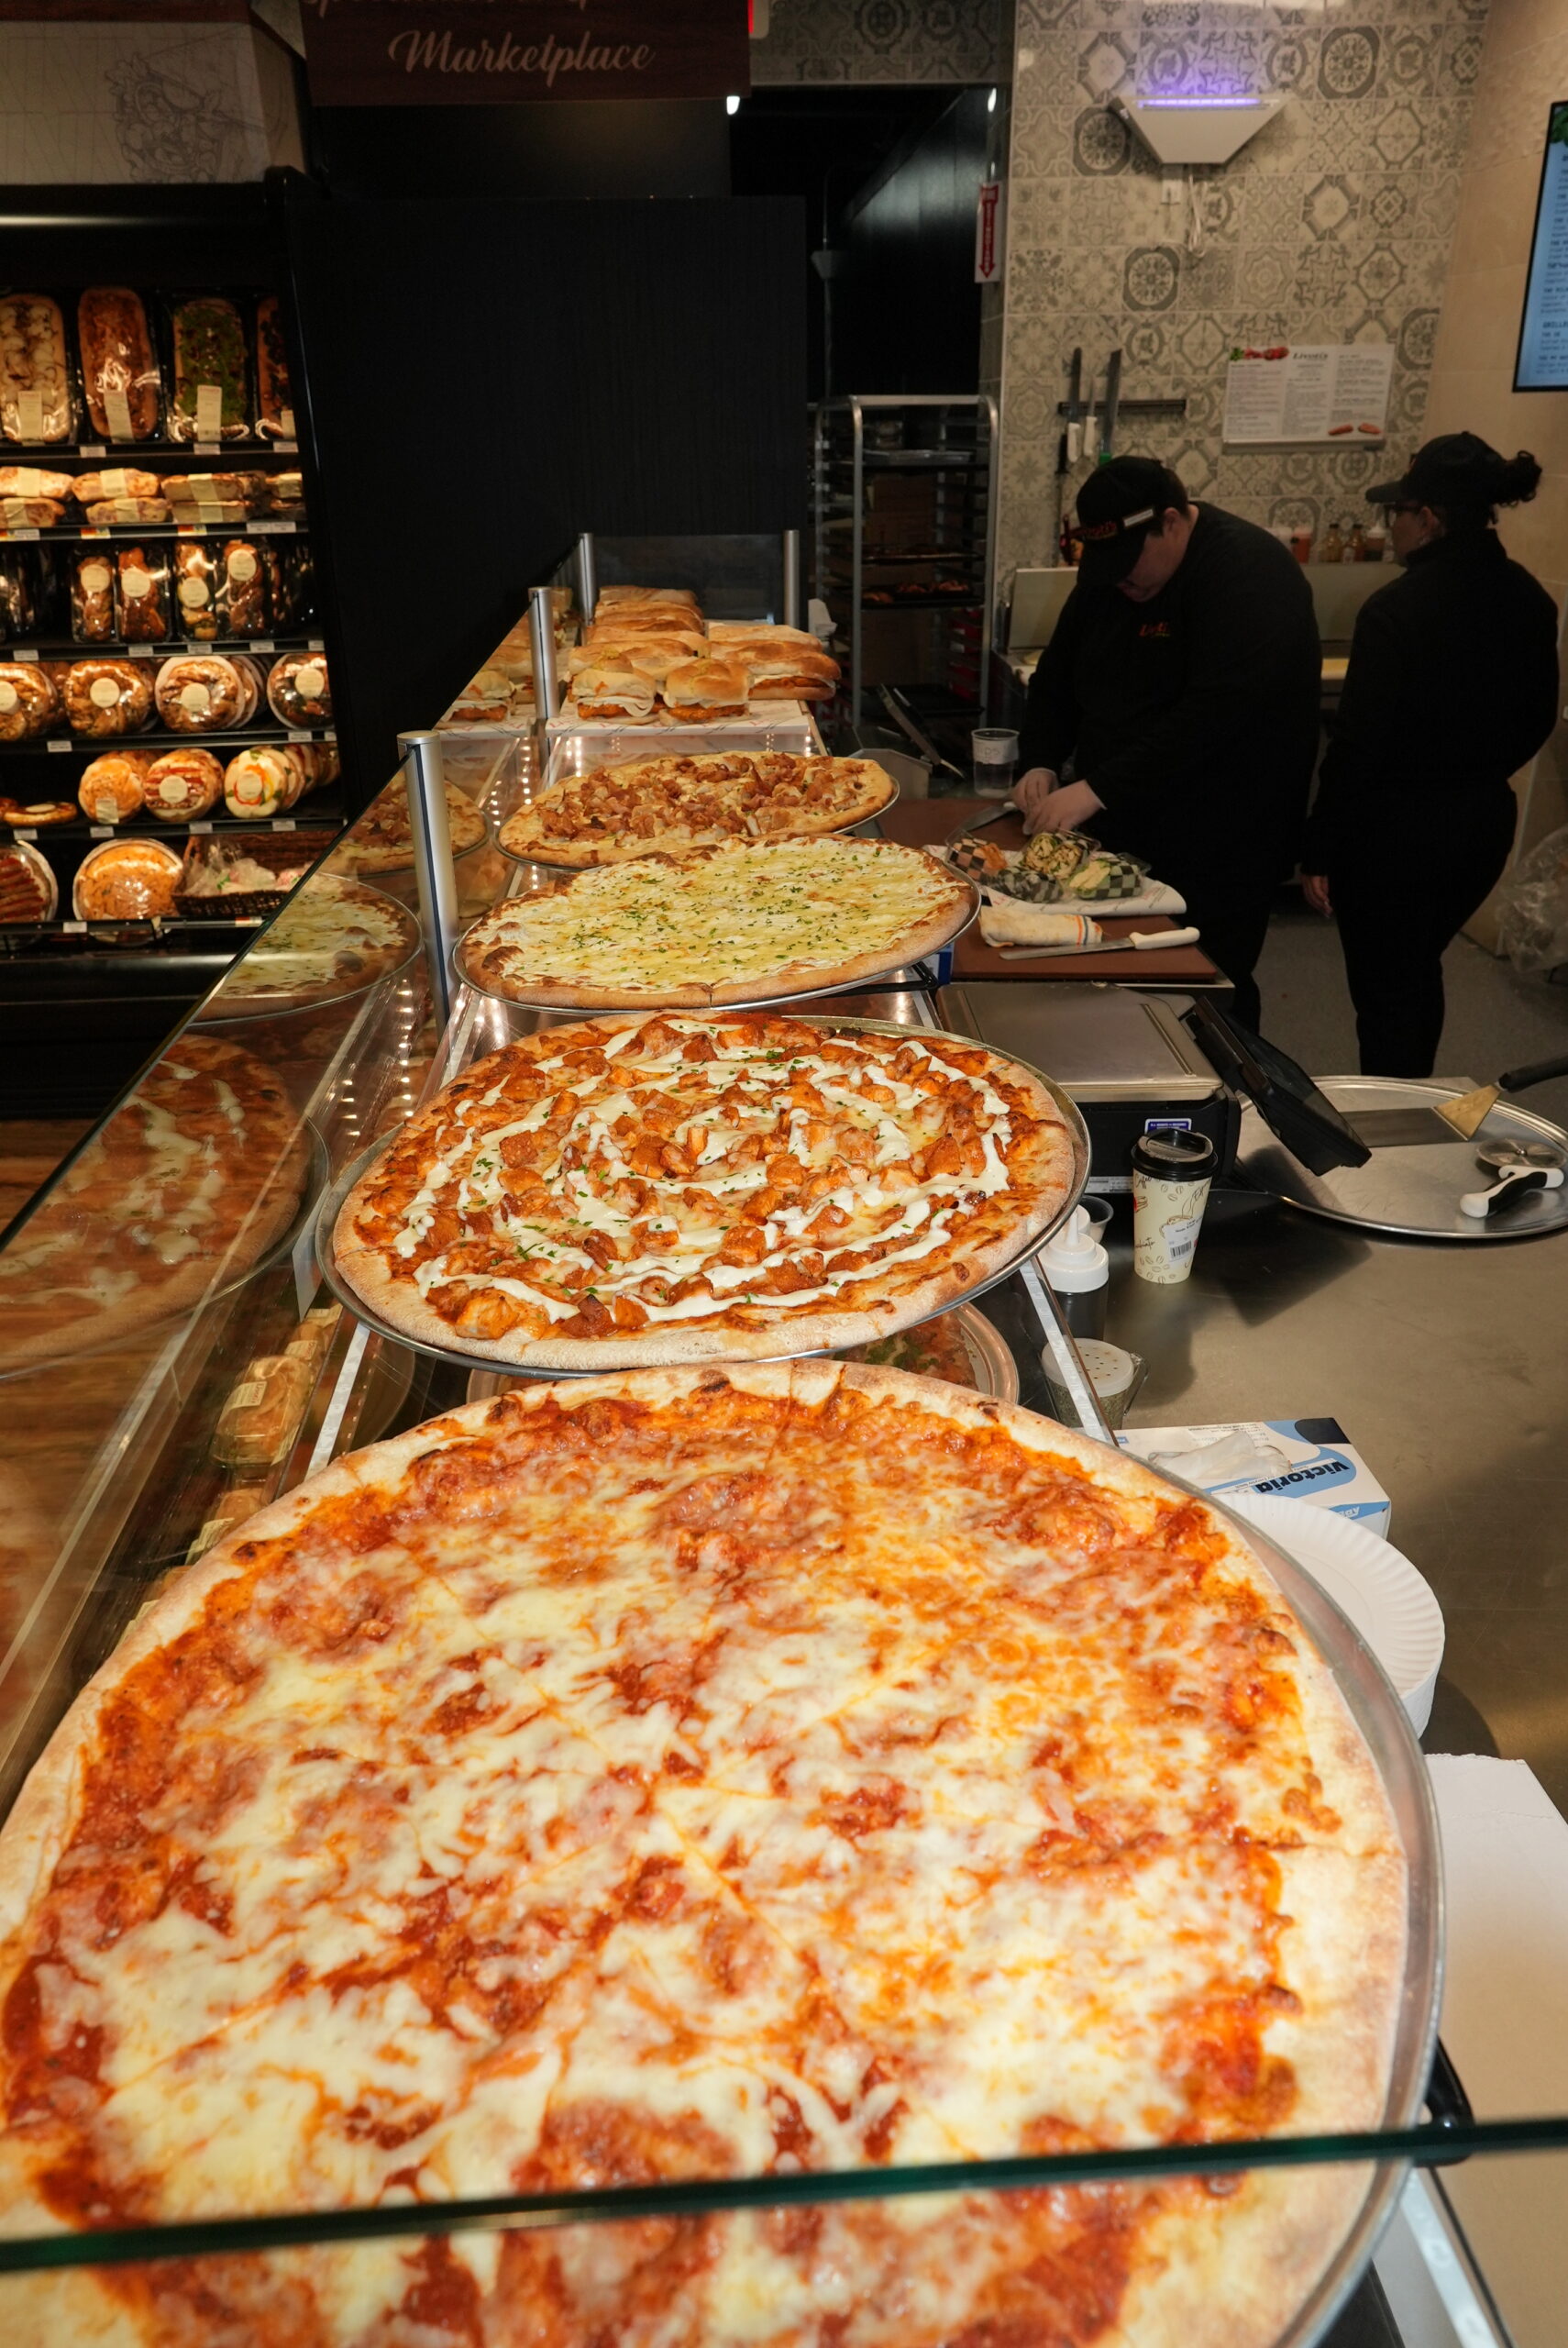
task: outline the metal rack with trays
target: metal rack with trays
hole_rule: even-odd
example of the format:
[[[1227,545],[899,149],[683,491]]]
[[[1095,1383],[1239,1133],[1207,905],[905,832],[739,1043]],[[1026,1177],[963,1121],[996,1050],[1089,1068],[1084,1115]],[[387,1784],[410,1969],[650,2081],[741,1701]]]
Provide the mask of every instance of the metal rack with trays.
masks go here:
[[[986,394],[859,394],[830,399],[814,407],[812,471],[814,592],[834,615],[839,637],[847,641],[848,722],[856,730],[864,714],[863,693],[885,682],[938,687],[958,703],[977,702],[977,671],[963,647],[955,652],[935,615],[965,615],[979,631],[978,678],[987,673],[995,557],[997,407]],[[922,615],[933,623],[902,644],[889,642],[881,623],[896,612]],[[918,567],[934,575],[918,582],[898,576]],[[917,676],[893,674],[900,664],[921,670]],[[940,588],[944,575],[955,581],[951,593]],[[911,582],[929,592],[911,593]]]

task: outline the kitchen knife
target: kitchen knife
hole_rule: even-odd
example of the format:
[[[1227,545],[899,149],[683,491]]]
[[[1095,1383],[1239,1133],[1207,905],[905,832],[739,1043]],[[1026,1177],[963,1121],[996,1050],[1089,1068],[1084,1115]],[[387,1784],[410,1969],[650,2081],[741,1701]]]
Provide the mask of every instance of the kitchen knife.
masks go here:
[[[973,833],[1000,819],[1003,815],[1019,812],[1015,803],[1010,799],[999,803],[996,807],[970,820],[958,827],[939,844],[943,848],[948,847]]]
[[[1119,411],[1122,350],[1119,346],[1110,355],[1107,364],[1106,388],[1099,460],[1102,464],[1110,461],[1114,453],[1115,435]]]
[[[1082,347],[1075,347],[1071,357],[1066,412],[1066,466],[1077,464],[1082,453]]]
[[[1053,958],[1065,955],[1075,956],[1132,950],[1141,951],[1186,947],[1197,943],[1201,933],[1195,925],[1172,931],[1149,933],[1133,932],[1121,938],[1105,939],[1095,945],[1037,947],[1011,947],[996,948],[999,958],[1006,960]],[[1080,905],[1077,910],[1088,910]]]

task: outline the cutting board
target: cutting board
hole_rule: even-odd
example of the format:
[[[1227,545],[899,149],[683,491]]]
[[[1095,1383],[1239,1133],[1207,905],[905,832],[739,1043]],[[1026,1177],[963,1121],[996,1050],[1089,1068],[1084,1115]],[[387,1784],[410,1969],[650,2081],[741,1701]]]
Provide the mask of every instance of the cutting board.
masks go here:
[[[954,950],[954,981],[990,980],[1132,981],[1145,987],[1206,987],[1225,982],[1200,946],[1005,959],[981,938],[977,924],[957,941]],[[976,797],[953,797],[935,800],[901,800],[878,819],[883,836],[909,847],[937,847],[991,803]],[[1107,938],[1124,937],[1135,929],[1143,933],[1184,927],[1183,919],[1154,914],[1133,917],[1104,914],[1091,904],[1072,908],[1090,913]],[[1024,836],[1020,817],[1010,814],[988,826],[982,837],[1004,848],[1021,847]]]

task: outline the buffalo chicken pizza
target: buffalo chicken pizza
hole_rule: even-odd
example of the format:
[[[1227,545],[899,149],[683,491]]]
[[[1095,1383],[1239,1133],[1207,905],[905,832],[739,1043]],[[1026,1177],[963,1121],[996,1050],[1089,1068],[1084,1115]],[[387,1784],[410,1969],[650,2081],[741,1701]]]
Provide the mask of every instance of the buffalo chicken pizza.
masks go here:
[[[897,794],[887,770],[870,759],[739,751],[728,754],[648,757],[560,779],[502,824],[499,844],[514,857],[579,869],[662,851],[678,852],[730,839],[780,838],[841,831],[878,814]]]
[[[939,2161],[1370,2127],[1383,2121],[1404,1947],[1407,1866],[1381,1781],[1329,1673],[1268,1574],[1209,1507],[1117,1453],[1012,1407],[898,1372],[825,1363],[640,1374],[509,1392],[342,1460],[239,1527],[157,1600],[67,1714],[0,1836],[5,2202],[11,2232]],[[1361,2207],[1367,2172],[1313,2168],[804,2207],[184,2259],[11,2278],[6,2309],[13,2348],[213,2342],[383,2348],[1271,2348],[1307,2298]]]
[[[482,916],[462,940],[459,972],[485,991],[547,1008],[697,1007],[771,1000],[865,983],[948,943],[972,918],[977,901],[972,886],[922,850],[880,841],[828,837],[750,844],[734,841],[679,857],[649,857],[582,873],[555,893],[512,896]]]
[[[282,1084],[260,1060],[233,1044],[190,1033],[180,1036],[55,1181],[0,1255],[0,1364],[6,1367],[100,1344],[196,1304],[226,1279],[240,1277],[287,1227],[298,1211],[309,1164],[298,1121]]]
[[[406,784],[396,777],[368,807],[333,851],[328,862],[329,869],[354,875],[410,869],[414,862]],[[482,844],[487,835],[482,811],[468,794],[448,782],[445,790],[452,852],[458,856]]]
[[[407,1124],[346,1199],[331,1244],[338,1274],[374,1313],[417,1341],[523,1368],[574,1369],[798,1354],[872,1341],[942,1311],[1055,1224],[1074,1194],[1076,1141],[1046,1085],[1020,1065],[955,1036],[873,1033],[785,1019],[627,1018],[579,1022],[516,1042],[476,1063]]]

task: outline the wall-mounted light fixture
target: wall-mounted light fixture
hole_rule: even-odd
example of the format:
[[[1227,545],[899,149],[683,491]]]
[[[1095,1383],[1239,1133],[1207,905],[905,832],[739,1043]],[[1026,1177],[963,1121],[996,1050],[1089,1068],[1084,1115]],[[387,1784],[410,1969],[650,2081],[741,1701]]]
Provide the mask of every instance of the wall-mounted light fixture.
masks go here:
[[[1176,94],[1142,98],[1113,98],[1112,106],[1132,127],[1158,161],[1168,168],[1224,165],[1284,107],[1283,95],[1261,97],[1244,94],[1215,96]]]

